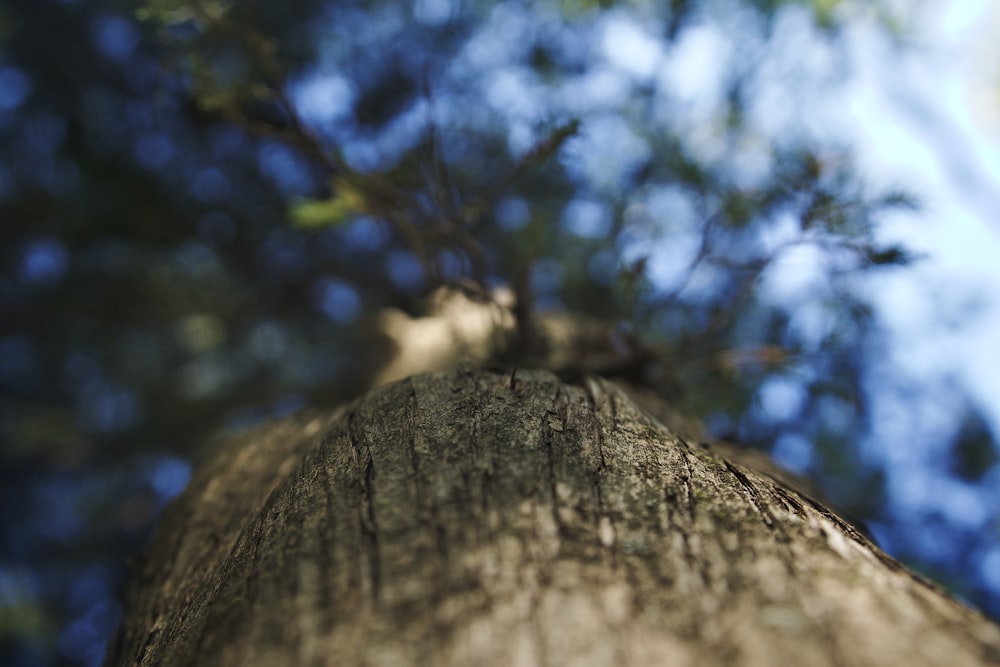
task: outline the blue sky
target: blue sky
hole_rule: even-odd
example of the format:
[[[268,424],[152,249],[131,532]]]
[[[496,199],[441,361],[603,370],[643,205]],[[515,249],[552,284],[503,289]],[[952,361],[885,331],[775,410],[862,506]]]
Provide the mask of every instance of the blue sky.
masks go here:
[[[925,12],[922,29],[927,45],[899,62],[881,62],[874,56],[871,71],[858,86],[853,108],[858,136],[856,143],[862,160],[874,177],[906,182],[919,193],[924,210],[889,221],[887,232],[927,255],[908,275],[893,276],[881,289],[883,317],[893,332],[898,363],[922,378],[951,374],[961,379],[992,417],[994,429],[1000,431],[1000,381],[994,369],[1000,368],[1000,347],[996,344],[1000,323],[1000,304],[997,289],[1000,284],[1000,135],[1000,100],[997,96],[1000,55],[996,38],[1000,22],[1000,7],[990,2],[967,0]],[[978,306],[970,318],[963,311],[964,304]],[[950,314],[960,319],[955,327]]]
[[[888,356],[878,360],[869,384],[874,430],[865,446],[868,458],[885,466],[891,511],[898,517],[927,517],[937,514],[969,532],[989,533],[1000,504],[1000,476],[995,468],[977,485],[945,474],[950,445],[967,397],[983,412],[995,435],[1000,432],[1000,232],[1000,100],[998,96],[1000,5],[986,1],[914,3],[909,44],[917,48],[899,51],[864,19],[856,21],[845,33],[851,75],[824,88],[811,90],[802,101],[808,110],[804,131],[849,143],[868,182],[885,186],[902,186],[917,196],[921,209],[888,215],[880,231],[886,240],[898,240],[924,257],[907,271],[883,273],[863,287],[872,295],[886,337]],[[993,546],[976,559],[982,580],[1000,594],[1000,548]],[[786,262],[781,273],[772,277],[780,293],[808,280],[808,261]],[[920,548],[932,560],[955,560],[947,551],[956,548],[931,530],[924,532]],[[792,444],[776,451],[788,465],[807,467],[810,449]],[[781,411],[781,401],[799,400],[793,391],[773,392],[772,408]],[[822,63],[823,54],[801,53],[803,62]]]

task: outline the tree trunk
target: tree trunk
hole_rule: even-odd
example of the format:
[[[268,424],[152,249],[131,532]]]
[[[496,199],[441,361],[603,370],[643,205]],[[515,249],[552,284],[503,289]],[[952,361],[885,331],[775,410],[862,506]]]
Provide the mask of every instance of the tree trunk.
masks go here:
[[[1000,629],[909,572],[828,510],[772,478],[678,437],[615,384],[591,377],[574,386],[541,372],[462,370],[419,376],[378,389],[348,406],[265,425],[225,443],[199,468],[189,488],[168,513],[129,591],[125,618],[107,665],[478,665],[759,665],[763,666],[976,665],[1000,663]]]

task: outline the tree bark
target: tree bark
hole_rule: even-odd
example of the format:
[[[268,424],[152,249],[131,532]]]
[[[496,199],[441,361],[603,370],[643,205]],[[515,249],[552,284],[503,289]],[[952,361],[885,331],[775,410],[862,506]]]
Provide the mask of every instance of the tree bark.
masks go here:
[[[349,405],[268,424],[224,443],[199,468],[187,491],[168,512],[129,590],[125,618],[107,665],[483,665],[698,665],[824,666],[1000,664],[1000,629],[905,569],[828,510],[771,477],[679,437],[612,382],[590,377],[573,386],[544,371],[464,369],[418,376],[376,390]]]

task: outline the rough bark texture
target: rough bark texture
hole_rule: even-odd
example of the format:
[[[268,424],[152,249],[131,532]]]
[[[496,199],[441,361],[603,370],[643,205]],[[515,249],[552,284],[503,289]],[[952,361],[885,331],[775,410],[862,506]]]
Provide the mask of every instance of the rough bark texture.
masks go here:
[[[198,471],[188,490],[170,511],[130,590],[125,620],[108,665],[518,665],[796,665],[979,665],[1000,663],[1000,632],[994,624],[917,578],[824,508],[772,479],[680,438],[614,384],[594,378],[570,386],[545,372],[465,370],[403,380],[326,414],[303,415],[262,427],[222,445]]]

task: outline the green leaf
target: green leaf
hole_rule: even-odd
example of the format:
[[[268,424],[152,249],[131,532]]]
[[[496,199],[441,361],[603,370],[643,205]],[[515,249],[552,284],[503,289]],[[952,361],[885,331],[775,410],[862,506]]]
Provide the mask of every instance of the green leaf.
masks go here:
[[[345,180],[338,180],[334,183],[335,189],[335,194],[332,198],[320,200],[310,199],[299,199],[291,204],[290,215],[293,224],[301,228],[317,228],[337,226],[366,211],[366,200],[362,192]]]
[[[147,21],[169,25],[183,22],[193,17],[193,12],[187,0],[148,0],[144,5],[135,11],[136,18],[140,21]]]
[[[138,20],[159,23],[165,25],[173,25],[197,17],[211,21],[219,20],[229,13],[234,4],[233,0],[147,0],[142,7],[136,9],[135,15]]]
[[[316,228],[334,226],[343,222],[346,213],[336,200],[299,200],[292,204],[290,214],[293,224],[302,228]]]

